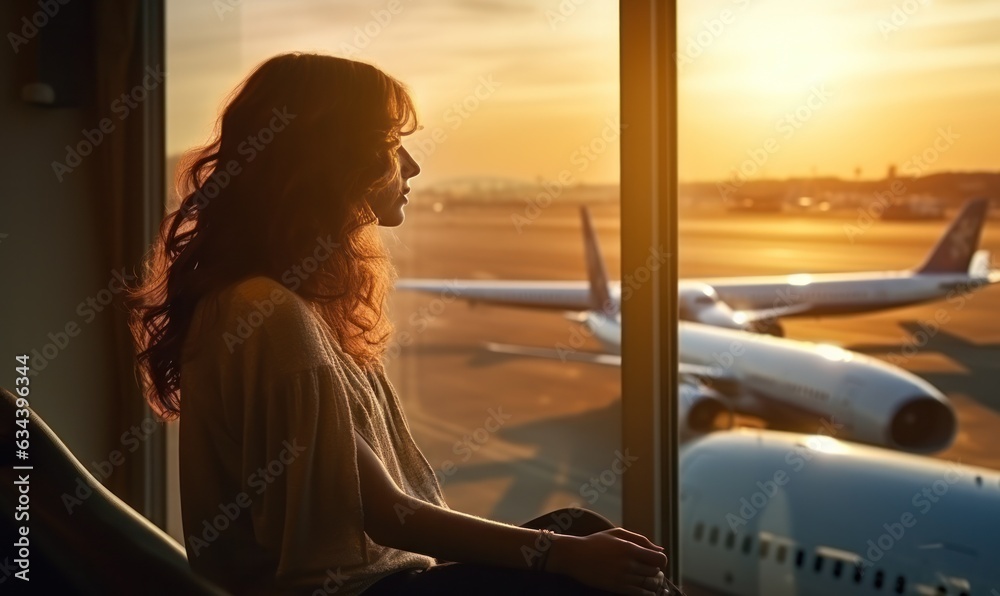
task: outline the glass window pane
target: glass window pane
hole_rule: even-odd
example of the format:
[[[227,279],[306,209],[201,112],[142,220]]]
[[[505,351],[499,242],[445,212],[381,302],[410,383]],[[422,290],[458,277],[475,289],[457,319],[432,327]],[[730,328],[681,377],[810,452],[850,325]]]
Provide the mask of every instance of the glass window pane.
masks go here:
[[[795,560],[787,575],[775,576],[761,537],[761,556],[750,576],[764,578],[743,591],[791,594],[819,593],[828,581],[861,583],[874,590],[990,591],[996,574],[987,564],[969,564],[970,553],[997,549],[970,536],[1000,529],[1000,519],[989,514],[982,487],[1000,485],[1000,403],[993,388],[999,370],[991,356],[1000,341],[999,294],[988,285],[1000,280],[995,253],[1000,247],[1000,185],[993,132],[1000,127],[1000,45],[990,33],[1000,21],[1000,3],[953,0],[908,3],[685,0],[678,4],[679,208],[680,364],[706,367],[699,376],[725,382],[736,431],[714,432],[684,443],[681,456],[682,575],[688,585],[737,592],[723,578],[730,562],[701,553],[691,539],[690,523],[723,524],[739,532],[772,537],[776,561]],[[929,549],[915,528],[942,528]]]
[[[454,509],[517,524],[556,508],[574,506],[590,508],[618,523],[621,519],[621,478],[634,460],[620,438],[620,376],[617,366],[581,361],[617,353],[614,337],[602,342],[584,315],[593,305],[588,289],[581,206],[587,206],[616,300],[618,295],[619,211],[618,4],[599,2],[550,7],[523,1],[422,3],[376,2],[246,1],[235,3],[181,0],[168,3],[168,50],[171,69],[168,96],[168,148],[172,172],[181,153],[206,141],[227,93],[259,62],[280,52],[310,49],[371,62],[405,83],[415,99],[422,129],[402,141],[423,169],[411,182],[405,223],[382,234],[402,281],[433,280],[429,291],[397,290],[389,306],[396,332],[384,362],[402,400],[413,435],[442,482],[449,505]],[[465,301],[467,282],[515,281],[514,291],[487,287],[474,309]],[[522,301],[521,309],[499,303]]]

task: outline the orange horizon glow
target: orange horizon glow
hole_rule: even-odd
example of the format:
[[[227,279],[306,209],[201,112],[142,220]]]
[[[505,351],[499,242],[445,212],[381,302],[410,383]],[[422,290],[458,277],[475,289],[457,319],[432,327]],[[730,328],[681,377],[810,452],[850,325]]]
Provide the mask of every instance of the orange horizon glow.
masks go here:
[[[991,141],[1000,124],[1000,4],[959,0],[796,2],[792,0],[683,0],[678,8],[679,164],[681,181],[726,180],[746,159],[757,159],[753,179],[821,176],[880,179],[893,163],[904,176],[951,170],[1000,170]],[[422,158],[421,184],[480,177],[525,181],[554,180],[568,169],[577,183],[616,183],[619,175],[617,135],[608,133],[618,122],[618,23],[616,3],[509,0],[446,1],[420,5],[407,0],[324,3],[307,0],[279,2],[248,0],[221,12],[216,3],[184,0],[168,3],[168,116],[168,155],[174,155],[206,141],[226,94],[260,61],[283,51],[318,51],[370,61],[405,82],[414,94],[424,128],[405,143]],[[934,161],[914,160],[930,147],[938,147]]]

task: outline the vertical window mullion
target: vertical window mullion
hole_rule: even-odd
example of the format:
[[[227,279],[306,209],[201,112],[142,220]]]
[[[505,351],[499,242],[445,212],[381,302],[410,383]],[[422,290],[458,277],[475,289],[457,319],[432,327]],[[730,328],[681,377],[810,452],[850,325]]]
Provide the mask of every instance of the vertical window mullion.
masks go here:
[[[679,501],[677,427],[677,324],[676,307],[677,285],[676,241],[677,219],[677,170],[676,63],[672,58],[676,44],[676,1],[646,0],[620,3],[621,84],[622,144],[621,148],[622,292],[622,426],[623,446],[639,458],[623,479],[623,522],[626,527],[653,537],[668,549],[672,577],[679,580]]]

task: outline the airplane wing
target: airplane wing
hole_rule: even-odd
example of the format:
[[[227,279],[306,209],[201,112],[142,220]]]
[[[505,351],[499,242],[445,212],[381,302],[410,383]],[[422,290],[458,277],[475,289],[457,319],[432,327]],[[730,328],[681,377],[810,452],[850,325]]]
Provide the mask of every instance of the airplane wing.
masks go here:
[[[682,430],[681,440],[685,441],[695,436],[716,430],[725,430],[731,428],[734,423],[732,404],[723,398],[727,397],[712,386],[701,381],[701,377],[694,377],[680,380],[678,396],[678,412]],[[489,342],[485,346],[489,351],[505,354],[598,364],[620,367],[621,359],[618,355],[601,354],[590,352],[566,351]]]
[[[458,298],[474,303],[478,302],[499,305],[574,311],[584,311],[589,309],[591,304],[590,290],[587,281],[526,281],[419,279],[406,278],[397,280],[396,285],[397,290],[408,290],[437,295],[446,298]]]
[[[743,310],[734,312],[734,320],[739,320],[750,323],[767,320],[778,319],[782,317],[796,315],[808,311],[813,305],[809,303],[799,303],[786,306],[767,309],[753,310]]]
[[[578,362],[621,367],[621,355],[605,354],[585,351],[563,350],[488,342],[484,345],[491,352],[520,356],[524,356],[557,360],[564,362]]]
[[[738,377],[732,373],[731,369],[721,367],[701,365],[682,362],[678,362],[678,372],[680,377],[690,377],[702,384],[715,390],[720,394],[729,398],[746,398],[746,392]]]
[[[721,367],[716,367],[680,362],[678,365],[678,372],[682,375],[690,375],[706,380],[733,381],[737,379],[730,371]]]
[[[570,361],[621,367],[621,356],[616,354],[608,354],[583,351],[565,350],[490,342],[486,342],[484,347],[491,352],[512,355],[558,360],[565,362]],[[685,375],[711,382],[738,382],[737,378],[728,370],[716,367],[680,362],[678,366],[678,371],[681,375]]]

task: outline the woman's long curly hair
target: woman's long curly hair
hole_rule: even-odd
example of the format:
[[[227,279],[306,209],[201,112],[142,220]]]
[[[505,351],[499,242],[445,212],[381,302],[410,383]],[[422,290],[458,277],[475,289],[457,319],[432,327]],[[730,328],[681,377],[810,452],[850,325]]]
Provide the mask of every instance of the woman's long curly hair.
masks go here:
[[[396,153],[400,138],[417,128],[413,102],[402,84],[369,64],[323,55],[296,53],[276,56],[259,65],[231,95],[209,144],[188,154],[178,176],[179,208],[165,216],[138,286],[129,291],[130,328],[137,346],[138,369],[147,401],[158,416],[168,421],[180,416],[180,358],[185,336],[200,298],[248,276],[265,275],[281,283],[295,282],[291,289],[314,305],[346,353],[364,368],[375,368],[386,348],[392,327],[383,309],[395,275],[366,198],[391,183],[399,166]],[[304,279],[288,274],[313,253],[322,240],[337,245],[332,255]]]

